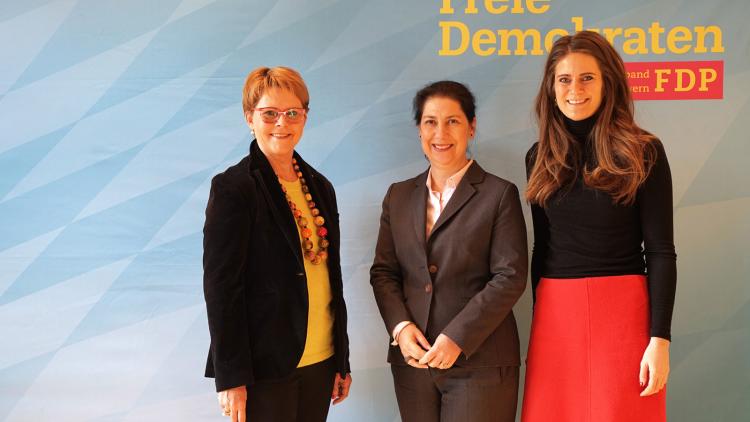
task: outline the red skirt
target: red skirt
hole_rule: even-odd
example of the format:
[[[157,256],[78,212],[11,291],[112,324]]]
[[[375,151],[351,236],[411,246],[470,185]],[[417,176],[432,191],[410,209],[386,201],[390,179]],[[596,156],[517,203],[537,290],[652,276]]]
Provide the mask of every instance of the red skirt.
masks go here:
[[[641,275],[625,275],[571,279],[541,279],[536,291],[536,301],[532,324],[522,409],[522,422],[666,422],[665,389],[653,396],[640,397],[639,372],[640,362],[649,341],[649,303],[646,277]]]

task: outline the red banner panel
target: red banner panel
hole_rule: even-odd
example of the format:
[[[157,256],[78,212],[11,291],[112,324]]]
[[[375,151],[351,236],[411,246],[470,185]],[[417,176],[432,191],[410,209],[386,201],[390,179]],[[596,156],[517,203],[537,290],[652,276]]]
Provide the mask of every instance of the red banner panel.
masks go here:
[[[629,84],[634,100],[685,100],[708,99],[723,99],[723,61],[686,61],[684,62],[635,62],[625,63]]]

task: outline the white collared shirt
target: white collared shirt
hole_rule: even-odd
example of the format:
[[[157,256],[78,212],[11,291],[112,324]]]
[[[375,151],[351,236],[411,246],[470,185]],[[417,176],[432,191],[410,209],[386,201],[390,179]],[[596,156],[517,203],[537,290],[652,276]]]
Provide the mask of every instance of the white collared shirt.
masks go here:
[[[426,181],[426,185],[428,189],[428,195],[426,207],[426,235],[428,238],[432,230],[440,215],[449,201],[466,172],[473,162],[473,158],[463,167],[457,172],[446,180],[442,193],[433,189],[433,183],[431,173],[431,168],[428,173]]]

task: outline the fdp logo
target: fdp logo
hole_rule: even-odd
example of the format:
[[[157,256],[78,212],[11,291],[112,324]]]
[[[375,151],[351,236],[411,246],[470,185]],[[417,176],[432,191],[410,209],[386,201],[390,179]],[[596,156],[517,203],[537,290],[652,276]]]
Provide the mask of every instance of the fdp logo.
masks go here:
[[[634,100],[683,100],[706,99],[723,99],[723,61],[690,61],[688,62],[633,62],[625,64],[629,83]]]

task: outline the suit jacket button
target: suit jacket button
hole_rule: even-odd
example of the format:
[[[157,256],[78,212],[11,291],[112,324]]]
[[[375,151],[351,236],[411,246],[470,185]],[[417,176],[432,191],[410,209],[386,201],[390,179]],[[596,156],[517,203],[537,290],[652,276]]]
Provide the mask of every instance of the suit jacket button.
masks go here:
[[[426,294],[427,293],[431,293],[432,291],[432,284],[426,284],[424,289],[425,289]]]
[[[433,264],[434,265],[430,265],[428,268],[429,273],[434,274],[437,272],[438,268],[437,266]]]

